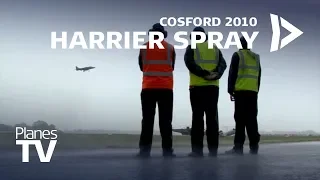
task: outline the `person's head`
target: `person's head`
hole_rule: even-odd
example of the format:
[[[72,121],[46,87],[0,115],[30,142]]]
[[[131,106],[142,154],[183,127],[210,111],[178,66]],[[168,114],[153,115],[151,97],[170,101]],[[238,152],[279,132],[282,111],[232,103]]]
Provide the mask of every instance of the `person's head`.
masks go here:
[[[193,30],[193,32],[201,32],[206,33],[204,29],[205,28],[199,27],[195,27]],[[201,36],[200,35],[196,35],[196,40],[200,40],[201,38]],[[191,38],[191,33],[190,35],[190,40]]]
[[[242,49],[249,49],[247,47],[247,43],[246,39],[242,36],[240,39],[241,45],[242,45]]]
[[[161,32],[164,36],[164,38],[167,38],[167,31],[165,31],[164,27],[159,23],[157,23],[153,25],[151,29],[149,29],[149,32]],[[154,39],[159,39],[159,36],[155,35]]]

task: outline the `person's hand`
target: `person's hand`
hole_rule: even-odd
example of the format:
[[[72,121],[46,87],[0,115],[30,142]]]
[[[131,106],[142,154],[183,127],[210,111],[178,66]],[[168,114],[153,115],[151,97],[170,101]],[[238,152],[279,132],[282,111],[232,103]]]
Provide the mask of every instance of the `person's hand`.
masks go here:
[[[230,99],[231,101],[235,101],[235,99],[233,95],[230,95]]]
[[[211,72],[210,75],[203,77],[207,80],[215,80],[217,78],[218,74],[217,72]]]

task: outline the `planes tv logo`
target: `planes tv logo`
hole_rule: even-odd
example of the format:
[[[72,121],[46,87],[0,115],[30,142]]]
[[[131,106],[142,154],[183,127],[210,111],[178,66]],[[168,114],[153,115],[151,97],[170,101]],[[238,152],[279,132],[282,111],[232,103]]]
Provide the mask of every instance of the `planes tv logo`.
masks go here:
[[[16,134],[16,145],[21,145],[22,147],[22,162],[29,162],[30,152],[30,146],[35,146],[40,162],[50,162],[56,145],[58,136],[57,135],[57,130],[29,130],[25,127],[16,127],[15,136]],[[49,140],[49,143],[48,148],[46,154],[44,151],[42,140]]]

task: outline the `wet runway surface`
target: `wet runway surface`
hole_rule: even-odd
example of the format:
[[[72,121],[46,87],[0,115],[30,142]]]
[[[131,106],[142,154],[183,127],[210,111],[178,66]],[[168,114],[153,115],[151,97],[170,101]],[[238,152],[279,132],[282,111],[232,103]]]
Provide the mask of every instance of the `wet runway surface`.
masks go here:
[[[220,147],[218,158],[207,157],[196,159],[187,157],[190,148],[176,148],[175,150],[177,157],[173,159],[166,159],[162,158],[160,149],[154,149],[150,159],[138,159],[134,157],[137,149],[116,149],[73,151],[55,151],[50,163],[40,163],[36,154],[31,152],[30,163],[21,163],[21,152],[0,151],[0,180],[16,180],[20,179],[25,180],[120,180],[124,179],[159,180],[301,180],[320,180],[320,142],[313,143],[281,144],[261,145],[260,155],[248,155],[248,148],[245,149],[245,155],[240,157],[238,156],[225,155],[224,151],[231,147]]]

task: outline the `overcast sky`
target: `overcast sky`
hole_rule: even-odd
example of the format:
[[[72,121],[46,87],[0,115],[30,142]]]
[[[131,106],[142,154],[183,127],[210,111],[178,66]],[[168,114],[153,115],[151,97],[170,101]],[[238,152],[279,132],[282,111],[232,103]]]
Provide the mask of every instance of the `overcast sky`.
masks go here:
[[[254,3],[248,0],[201,1],[162,1],[158,3],[145,0],[127,1],[78,0],[63,0],[50,1],[46,0],[20,1],[1,0],[0,11],[0,123],[13,124],[24,122],[30,124],[37,120],[43,120],[53,124],[62,129],[80,128],[87,129],[140,130],[141,120],[141,114],[140,95],[142,74],[139,69],[137,60],[138,50],[83,50],[79,48],[72,50],[54,50],[50,48],[50,32],[55,31],[67,31],[70,35],[77,30],[86,33],[90,31],[99,31],[103,32],[112,31],[146,31],[163,16],[220,17],[223,21],[226,16],[250,17],[255,16],[258,20],[258,25],[253,28],[244,27],[240,28],[232,27],[204,27],[208,31],[221,31],[224,35],[223,45],[230,31],[248,31],[251,35],[252,31],[260,31],[253,45],[253,51],[261,55],[262,77],[261,91],[259,95],[259,128],[264,131],[277,130],[314,130],[320,132],[319,61],[319,14],[320,5],[317,0],[294,1],[290,0],[272,0]],[[177,128],[191,125],[191,111],[188,86],[189,76],[183,60],[184,50],[177,50],[177,59],[175,72],[174,105],[174,115],[173,126]],[[279,15],[303,31],[303,35],[279,51],[270,53],[272,31],[270,21],[270,13]],[[219,103],[220,129],[232,128],[234,124],[233,115],[234,109],[227,93],[227,82],[230,59],[236,47],[232,46],[230,50],[221,50],[227,62],[228,67],[220,82],[220,96]],[[190,31],[194,27],[166,27],[169,34],[168,41],[173,44],[173,34],[177,31]],[[75,67],[94,66],[97,68],[87,72],[75,71]],[[285,29],[281,29],[282,38],[288,34]],[[154,128],[158,130],[158,121]]]

